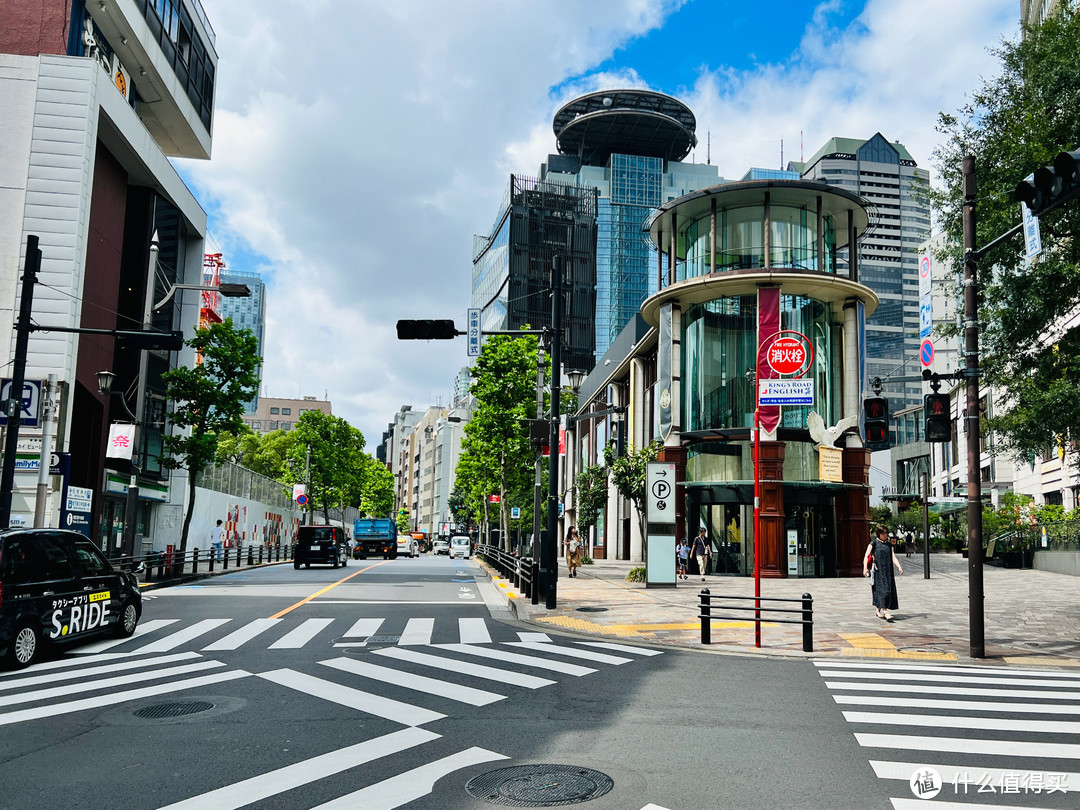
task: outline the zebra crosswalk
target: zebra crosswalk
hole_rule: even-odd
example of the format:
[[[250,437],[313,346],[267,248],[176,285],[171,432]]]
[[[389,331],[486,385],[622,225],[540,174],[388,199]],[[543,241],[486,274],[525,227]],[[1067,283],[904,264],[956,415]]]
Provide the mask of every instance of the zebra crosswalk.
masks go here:
[[[158,654],[184,649],[195,649],[205,652],[235,651],[243,647],[257,645],[269,650],[296,650],[319,643],[336,648],[364,647],[374,644],[392,644],[403,647],[432,645],[435,639],[456,639],[456,643],[472,645],[490,644],[499,641],[513,641],[525,644],[546,643],[551,639],[544,633],[514,631],[499,623],[480,618],[418,617],[394,620],[376,617],[365,617],[353,620],[329,618],[257,618],[238,625],[236,620],[228,618],[207,618],[185,625],[172,618],[152,619],[140,623],[132,637],[125,639],[102,639],[71,650],[75,655],[97,655],[107,651],[121,651],[142,654]]]
[[[1076,673],[1018,668],[995,668],[912,663],[829,661],[814,661],[844,719],[853,726],[855,740],[873,756],[869,762],[877,778],[898,782],[891,800],[894,810],[917,810],[946,807],[971,809],[1012,807],[1075,808],[1080,786],[1080,680]]]

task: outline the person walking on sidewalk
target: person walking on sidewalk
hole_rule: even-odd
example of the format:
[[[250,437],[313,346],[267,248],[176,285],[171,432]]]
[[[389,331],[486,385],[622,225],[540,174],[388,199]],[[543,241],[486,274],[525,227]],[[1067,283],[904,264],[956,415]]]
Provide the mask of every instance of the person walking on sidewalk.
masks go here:
[[[570,527],[567,534],[565,551],[566,555],[566,560],[570,577],[576,577],[576,568],[581,565],[581,560],[580,541],[578,531],[575,527]]]
[[[863,576],[870,578],[873,604],[878,618],[891,622],[895,619],[889,611],[898,609],[898,599],[893,569],[893,565],[902,577],[903,571],[901,564],[896,556],[894,548],[890,543],[887,529],[880,525],[875,529],[876,539],[871,539],[864,554],[863,561]]]
[[[216,526],[212,528],[210,533],[211,539],[211,544],[215,558],[218,562],[222,559],[223,547],[223,540],[224,530],[222,526],[223,521],[219,519],[216,523]]]
[[[710,547],[705,528],[700,528],[698,536],[694,539],[691,552],[697,560],[702,581],[705,581],[705,574],[707,573],[709,556],[711,556]]]
[[[676,547],[677,561],[677,578],[685,580],[688,579],[687,572],[687,565],[688,561],[689,547],[684,539],[680,539]]]

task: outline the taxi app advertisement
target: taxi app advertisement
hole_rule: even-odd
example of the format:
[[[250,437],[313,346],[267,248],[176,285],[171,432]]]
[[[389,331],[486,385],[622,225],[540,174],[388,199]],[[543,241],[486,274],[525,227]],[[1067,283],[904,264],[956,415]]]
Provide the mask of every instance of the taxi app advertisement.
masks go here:
[[[51,621],[53,629],[48,635],[53,639],[100,628],[107,623],[109,602],[111,595],[109,590],[97,593],[62,599],[53,600],[53,610]],[[70,614],[66,624],[63,620],[64,615],[70,609]]]

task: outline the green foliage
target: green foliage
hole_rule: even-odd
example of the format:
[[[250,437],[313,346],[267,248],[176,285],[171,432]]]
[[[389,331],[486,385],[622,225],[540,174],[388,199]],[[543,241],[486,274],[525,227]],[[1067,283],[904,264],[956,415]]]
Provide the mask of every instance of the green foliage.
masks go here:
[[[1080,13],[1065,6],[1022,40],[1004,43],[995,52],[1000,61],[1001,74],[986,80],[957,114],[940,114],[938,128],[948,139],[934,154],[945,189],[930,195],[941,210],[941,220],[947,235],[947,249],[937,257],[962,267],[962,158],[973,155],[978,178],[976,246],[983,247],[1021,221],[1020,205],[1012,201],[1012,188],[1037,168],[1050,163],[1058,151],[1077,149],[1080,139]],[[984,377],[1006,397],[1005,406],[987,421],[1000,442],[999,448],[1019,457],[1039,455],[1062,441],[1080,439],[1080,329],[1073,328],[1049,341],[1044,338],[1080,305],[1080,240],[1075,239],[1080,223],[1080,203],[1072,202],[1040,218],[1044,252],[1032,266],[1026,266],[1023,238],[1007,239],[980,260],[980,320],[986,323],[981,335]]]
[[[369,456],[365,456],[363,480],[361,486],[361,498],[359,506],[361,513],[365,515],[381,518],[389,516],[393,510],[394,502],[394,478],[392,473],[376,459]]]
[[[626,576],[626,580],[630,582],[635,582],[639,583],[646,582],[646,567],[636,567],[631,569]]]
[[[586,468],[577,474],[574,481],[576,487],[575,500],[577,511],[577,524],[583,535],[596,524],[600,514],[605,508],[608,492],[607,468],[602,465],[594,465]]]
[[[869,507],[869,518],[871,526],[883,525],[889,529],[893,531],[896,518],[890,506],[886,504],[881,504]]]
[[[398,513],[396,520],[397,529],[399,534],[407,534],[410,530],[410,516],[407,509],[401,509]]]
[[[605,447],[605,458],[609,472],[611,482],[622,497],[632,501],[637,510],[643,536],[646,518],[645,510],[647,464],[656,460],[662,445],[659,440],[655,440],[647,446],[638,450],[630,447],[625,455],[616,459],[612,445]]]
[[[293,463],[288,475],[295,482],[302,481],[307,474],[308,494],[314,508],[321,508],[327,520],[329,507],[361,506],[364,480],[369,458],[363,452],[365,440],[361,432],[339,417],[316,410],[308,410],[300,416],[291,432],[294,443],[290,449],[290,457]],[[306,455],[310,446],[310,465]]]
[[[169,418],[175,431],[163,438],[164,467],[188,470],[189,491],[188,506],[182,529],[180,551],[186,550],[189,528],[194,506],[196,475],[216,458],[219,436],[238,435],[243,429],[242,417],[244,405],[257,391],[258,375],[257,341],[250,330],[234,328],[231,319],[199,329],[186,343],[202,358],[193,368],[179,367],[163,374],[167,399],[174,404]]]

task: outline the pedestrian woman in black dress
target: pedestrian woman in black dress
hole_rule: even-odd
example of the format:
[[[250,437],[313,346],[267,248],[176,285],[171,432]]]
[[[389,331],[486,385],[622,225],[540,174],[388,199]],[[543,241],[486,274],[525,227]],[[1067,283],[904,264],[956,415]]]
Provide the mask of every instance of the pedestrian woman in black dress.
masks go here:
[[[904,571],[895,554],[893,546],[889,542],[887,528],[879,525],[875,530],[876,538],[871,540],[863,556],[863,576],[871,578],[872,600],[877,617],[892,623],[894,618],[889,611],[898,609],[898,600],[893,568],[894,564],[901,577]]]

